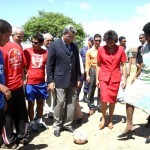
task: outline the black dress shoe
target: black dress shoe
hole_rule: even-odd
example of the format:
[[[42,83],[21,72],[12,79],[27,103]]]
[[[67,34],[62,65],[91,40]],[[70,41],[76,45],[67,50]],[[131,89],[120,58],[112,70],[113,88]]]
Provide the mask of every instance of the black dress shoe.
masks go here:
[[[150,142],[150,137],[148,137],[145,142],[145,144],[149,144]]]
[[[21,139],[20,138],[19,143],[20,143],[24,145],[27,145],[29,143],[28,138],[25,137]]]
[[[82,123],[83,117],[78,119],[77,118],[77,122],[76,120],[77,124],[78,124]]]
[[[68,132],[74,133],[73,132],[76,130],[72,127],[69,127],[71,128],[68,128]]]
[[[130,130],[126,132],[119,135],[118,138],[128,138],[132,137],[132,136],[135,131],[132,131]]]
[[[100,112],[101,112],[101,107],[97,107],[97,111]]]
[[[59,131],[61,130],[54,130],[54,135],[57,137],[59,137],[61,132]]]
[[[72,127],[68,127],[70,128],[65,128],[63,129],[69,132],[73,133],[75,129]]]
[[[88,99],[87,98],[83,98],[80,102],[82,102],[87,103],[88,101]]]

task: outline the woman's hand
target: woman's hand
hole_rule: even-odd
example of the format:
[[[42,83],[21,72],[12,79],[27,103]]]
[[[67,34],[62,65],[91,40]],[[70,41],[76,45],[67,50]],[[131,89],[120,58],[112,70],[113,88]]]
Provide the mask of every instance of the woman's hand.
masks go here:
[[[126,87],[126,81],[124,79],[121,84],[122,89],[125,89]]]
[[[134,77],[131,82],[131,86],[137,78],[138,77]]]
[[[99,80],[96,80],[96,84],[97,88],[100,88],[100,85]]]

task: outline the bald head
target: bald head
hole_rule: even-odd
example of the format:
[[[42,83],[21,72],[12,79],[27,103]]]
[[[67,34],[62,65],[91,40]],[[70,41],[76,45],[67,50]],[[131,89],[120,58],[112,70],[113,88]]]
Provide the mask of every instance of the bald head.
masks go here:
[[[14,42],[20,45],[24,37],[24,29],[20,27],[13,27],[12,34],[12,38]]]
[[[43,33],[44,41],[44,46],[48,48],[49,47],[51,42],[52,42],[53,38],[51,34],[47,33],[45,33],[44,35]]]

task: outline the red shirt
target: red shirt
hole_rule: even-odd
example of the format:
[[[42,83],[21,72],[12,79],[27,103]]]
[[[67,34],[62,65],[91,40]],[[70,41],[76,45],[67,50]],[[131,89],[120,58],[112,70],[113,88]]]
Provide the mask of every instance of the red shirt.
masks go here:
[[[26,64],[25,60],[21,46],[14,42],[8,42],[3,48],[2,46],[2,51],[4,59],[4,71],[5,75],[6,85],[10,90],[14,90],[22,86],[23,83],[22,80],[24,65]]]
[[[45,68],[47,57],[47,51],[43,49],[39,50],[36,50],[32,48],[34,47],[26,49],[25,48],[24,53],[27,63],[26,70],[27,68],[27,84],[39,84],[43,82],[45,82]]]
[[[100,62],[101,66],[100,64],[99,80],[102,81],[107,81],[105,82],[111,81],[112,83],[115,82],[120,82],[121,80],[122,75],[120,71],[120,63],[122,62],[126,62],[126,55],[123,47],[121,46],[119,46],[115,45],[115,48],[113,54],[109,53],[107,44],[106,46],[103,46],[98,49],[97,62]]]

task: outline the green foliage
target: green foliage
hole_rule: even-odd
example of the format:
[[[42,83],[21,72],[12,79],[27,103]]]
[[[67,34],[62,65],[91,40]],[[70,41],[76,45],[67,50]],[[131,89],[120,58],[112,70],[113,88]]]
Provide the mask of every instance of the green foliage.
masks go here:
[[[41,33],[41,34],[45,33],[49,32],[48,33],[52,34],[53,38],[56,39],[61,37],[62,36],[62,32],[65,26],[69,24],[71,24],[76,28],[77,32],[76,39],[75,37],[75,41],[78,45],[80,49],[81,48],[85,39],[87,36],[87,34],[85,33],[83,28],[81,24],[76,24],[71,18],[67,17],[62,14],[58,13],[47,12],[43,11],[39,11],[38,14],[38,16],[35,16],[29,19],[23,26],[23,27],[25,31],[25,41],[31,40],[29,39],[36,33]]]

